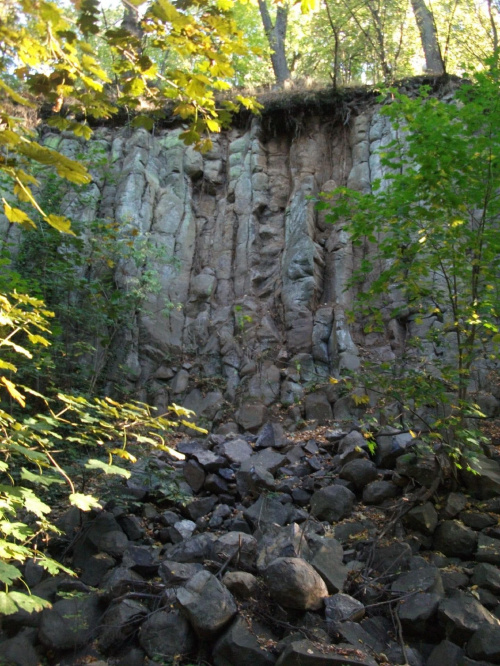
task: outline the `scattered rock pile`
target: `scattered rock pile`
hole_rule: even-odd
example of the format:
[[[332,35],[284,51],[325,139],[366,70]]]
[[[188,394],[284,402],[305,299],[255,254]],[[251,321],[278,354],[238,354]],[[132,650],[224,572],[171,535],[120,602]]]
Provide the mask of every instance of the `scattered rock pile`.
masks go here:
[[[500,480],[495,459],[488,459],[489,476],[472,477],[472,493],[453,492],[437,496],[434,461],[417,456],[411,436],[389,432],[379,438],[375,461],[370,457],[365,438],[359,431],[324,430],[320,436],[289,441],[279,424],[266,424],[259,435],[211,435],[203,440],[184,440],[178,447],[187,460],[173,464],[161,455],[138,464],[121,497],[117,491],[103,511],[91,516],[72,509],[61,518],[60,527],[66,536],[53,544],[79,573],[79,578],[47,577],[35,562],[27,563],[24,576],[34,593],[51,601],[53,607],[38,614],[19,613],[4,619],[0,656],[1,665],[35,666],[42,662],[64,666],[83,664],[137,666],[197,661],[218,666],[304,666],[403,664],[414,666],[466,666],[500,664],[500,531]]]

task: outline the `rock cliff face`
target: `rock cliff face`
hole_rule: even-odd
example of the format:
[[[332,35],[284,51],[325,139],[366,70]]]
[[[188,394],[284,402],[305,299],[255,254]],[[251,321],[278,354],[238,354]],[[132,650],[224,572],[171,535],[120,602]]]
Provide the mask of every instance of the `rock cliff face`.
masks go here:
[[[330,224],[315,209],[314,196],[342,184],[364,191],[382,174],[377,150],[392,140],[394,131],[374,105],[344,124],[325,113],[302,117],[291,132],[275,123],[271,130],[255,117],[246,129],[234,129],[215,137],[213,150],[203,156],[179,141],[180,128],[150,133],[143,130],[99,128],[88,143],[64,135],[47,133],[44,140],[49,145],[71,155],[86,153],[93,162],[94,181],[83,198],[72,190],[64,196],[65,213],[83,221],[101,218],[117,221],[124,233],[146,239],[149,248],[161,248],[161,253],[152,253],[139,270],[133,262],[121,262],[114,277],[125,288],[141,269],[154,272],[161,287],[133,317],[117,345],[114,366],[107,370],[111,382],[119,364],[126,369],[126,385],[141,398],[163,409],[172,400],[195,410],[202,419],[215,424],[232,417],[245,429],[258,429],[272,405],[290,406],[290,419],[352,416],[353,406],[348,398],[340,396],[327,377],[359,367],[360,346],[380,359],[394,360],[411,323],[392,322],[385,335],[362,336],[361,329],[348,326],[347,313],[354,299],[347,281],[367,248],[353,248],[344,231]]]

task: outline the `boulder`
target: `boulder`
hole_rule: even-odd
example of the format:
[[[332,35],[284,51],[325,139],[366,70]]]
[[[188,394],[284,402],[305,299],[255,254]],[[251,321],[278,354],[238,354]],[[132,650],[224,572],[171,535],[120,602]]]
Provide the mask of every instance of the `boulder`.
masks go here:
[[[286,437],[282,426],[278,423],[268,423],[263,426],[255,443],[255,447],[256,449],[272,447],[277,449],[283,447],[286,443]]]
[[[236,598],[243,599],[249,599],[257,591],[258,585],[258,579],[253,574],[240,571],[232,571],[225,574],[222,580],[223,583]]]
[[[356,622],[361,620],[365,614],[365,607],[361,602],[347,594],[339,593],[325,599],[325,612],[327,623],[330,630],[334,630],[342,623],[346,621],[351,621]]]
[[[347,568],[343,565],[343,549],[341,543],[335,539],[315,536],[310,540],[311,556],[307,558],[309,562],[320,575],[326,583],[329,593],[334,594],[342,591],[347,578],[348,572]]]
[[[276,661],[276,656],[264,645],[271,640],[273,644],[276,638],[265,626],[256,621],[249,622],[240,616],[220,638],[215,645],[213,651],[213,661],[215,666],[232,666],[236,664],[240,666],[273,666]]]
[[[291,509],[290,505],[281,503],[277,498],[265,495],[261,495],[257,501],[244,511],[245,518],[256,528],[261,528],[269,524],[285,525],[289,520],[291,516]]]
[[[500,565],[500,539],[492,538],[480,532],[477,543],[477,550],[475,554],[475,559],[479,562],[483,562],[496,565]]]
[[[415,507],[408,512],[403,521],[406,527],[416,530],[425,535],[431,536],[436,528],[438,523],[438,514],[431,502],[426,502],[425,504]]]
[[[477,660],[485,660],[494,664],[500,664],[500,625],[496,625],[484,624],[473,634],[467,645],[467,653],[470,658]]]
[[[319,520],[331,522],[337,522],[349,516],[353,509],[355,498],[355,494],[343,486],[339,485],[331,485],[315,492],[311,498],[311,514]]]
[[[328,596],[328,590],[323,580],[313,567],[300,558],[284,557],[275,560],[268,566],[264,573],[264,578],[271,596],[276,602],[285,607],[301,610],[317,610],[322,607],[324,598]]]
[[[141,626],[139,637],[140,644],[150,659],[154,660],[159,655],[167,659],[179,654],[187,656],[196,650],[196,637],[187,619],[175,610],[166,612],[162,611],[152,614]]]
[[[212,574],[205,570],[195,575],[185,586],[177,590],[177,599],[179,604],[198,636],[203,639],[209,638],[223,629],[237,613],[237,608],[232,595],[227,588],[220,583]]]
[[[339,474],[340,478],[344,479],[351,482],[357,490],[361,490],[368,484],[376,479],[378,474],[377,468],[373,462],[365,458],[359,458],[350,461],[343,466]]]
[[[148,609],[142,604],[132,599],[124,599],[124,600],[111,604],[104,616],[102,620],[102,625],[98,641],[99,649],[105,652],[118,648],[124,643],[126,639],[136,631],[137,627],[147,615]]]
[[[362,497],[365,504],[377,505],[388,499],[391,499],[400,494],[399,488],[389,481],[381,480],[376,480],[365,486]]]
[[[443,624],[447,638],[458,645],[462,645],[484,624],[488,624],[497,626],[498,620],[473,596],[464,592],[456,591],[448,598],[442,600],[439,605],[438,610],[438,619]]]
[[[43,610],[41,614],[39,632],[39,640],[49,649],[59,651],[80,648],[92,641],[100,622],[102,612],[99,606],[99,600],[96,595],[92,594],[82,598],[64,599],[53,604],[52,608]]]
[[[442,522],[436,529],[434,533],[433,544],[435,549],[450,557],[470,558],[476,550],[478,542],[478,537],[476,532],[466,526],[461,522],[457,520],[448,520]]]

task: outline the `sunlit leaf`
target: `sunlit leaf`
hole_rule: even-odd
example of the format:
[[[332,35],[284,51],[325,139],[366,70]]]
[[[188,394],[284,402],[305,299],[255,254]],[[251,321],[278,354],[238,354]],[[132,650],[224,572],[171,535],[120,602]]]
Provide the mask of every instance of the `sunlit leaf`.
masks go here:
[[[72,505],[78,508],[83,511],[88,511],[94,508],[102,508],[98,500],[92,496],[79,493],[73,493],[69,495],[69,500]]]

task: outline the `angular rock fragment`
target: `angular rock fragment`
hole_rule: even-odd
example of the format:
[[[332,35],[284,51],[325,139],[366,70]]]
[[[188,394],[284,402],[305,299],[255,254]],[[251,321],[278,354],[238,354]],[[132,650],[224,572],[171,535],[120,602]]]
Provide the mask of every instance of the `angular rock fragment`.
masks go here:
[[[484,624],[498,625],[498,621],[476,598],[471,595],[460,591],[453,593],[450,597],[442,600],[439,605],[438,612],[439,621],[443,624],[447,638],[458,645],[462,645]]]
[[[264,646],[270,641],[272,646],[277,638],[265,627],[256,621],[249,622],[242,618],[237,618],[234,622],[215,644],[213,652],[213,659],[215,666],[232,666],[236,664],[240,666],[273,666],[276,661],[276,655]]]
[[[100,649],[105,652],[119,648],[130,635],[134,633],[137,627],[147,615],[148,609],[142,604],[132,599],[125,599],[110,605],[103,618],[98,643]]]
[[[468,656],[476,660],[485,660],[494,664],[500,664],[500,624],[495,625],[483,624],[472,636],[467,645],[467,652]]]
[[[339,593],[325,599],[325,613],[329,630],[333,630],[344,621],[349,621],[358,622],[365,616],[365,607],[361,602],[347,594]]]
[[[152,614],[141,626],[139,637],[139,642],[150,659],[154,660],[159,655],[166,659],[179,655],[187,656],[196,650],[197,643],[195,635],[188,621],[177,610],[167,612],[163,611]]]
[[[89,595],[82,598],[66,599],[54,603],[52,608],[42,611],[39,632],[39,640],[48,648],[54,650],[67,650],[82,647],[91,641],[96,632],[100,620],[101,612],[97,595]]]
[[[227,572],[224,576],[222,580],[223,583],[236,598],[243,599],[248,599],[254,594],[258,586],[258,579],[252,574],[247,572],[237,571],[232,572]]]
[[[467,558],[471,557],[476,550],[478,542],[478,536],[475,531],[467,527],[457,520],[448,520],[441,523],[435,530],[433,542],[434,548],[446,555],[450,557],[456,557]]]
[[[311,499],[311,512],[318,520],[322,520],[330,522],[336,522],[349,516],[353,509],[355,499],[355,495],[345,487],[338,485],[330,485],[314,493]]]
[[[180,606],[187,617],[197,635],[201,638],[209,638],[223,629],[237,613],[237,608],[232,595],[227,588],[220,583],[214,576],[205,570],[195,575],[185,586],[177,590],[177,599]]]

